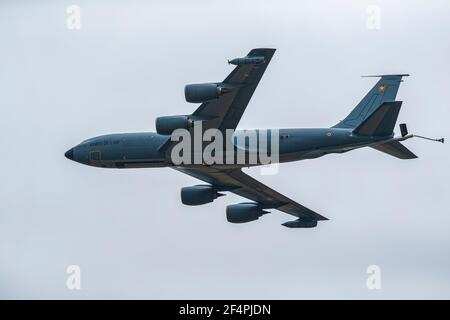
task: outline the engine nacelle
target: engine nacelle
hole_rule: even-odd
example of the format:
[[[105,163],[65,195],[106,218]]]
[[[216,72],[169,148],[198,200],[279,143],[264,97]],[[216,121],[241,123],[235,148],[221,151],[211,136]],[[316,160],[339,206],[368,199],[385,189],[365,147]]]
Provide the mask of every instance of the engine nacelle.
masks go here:
[[[282,224],[284,226],[290,228],[313,228],[317,226],[317,221],[315,220],[308,220],[296,219],[298,220],[290,221],[286,222]]]
[[[185,98],[187,102],[194,103],[201,103],[216,99],[217,99],[222,95],[229,92],[230,88],[225,87],[218,83],[205,83],[201,84],[189,84],[185,86]]]
[[[181,189],[181,199],[183,204],[192,206],[196,205],[200,205],[212,202],[218,197],[225,195],[220,193],[211,185],[197,185],[195,186],[185,187]]]
[[[226,214],[228,222],[235,223],[244,223],[256,220],[264,214],[269,213],[264,210],[256,203],[240,203],[236,204],[227,206],[226,210]]]
[[[156,130],[158,134],[167,135],[171,135],[174,130],[178,129],[185,129],[187,130],[192,127],[193,122],[187,117],[189,116],[181,115],[179,116],[165,116],[156,118]]]
[[[265,58],[262,56],[255,56],[251,57],[247,56],[246,57],[240,58],[236,58],[228,61],[229,64],[237,65],[237,66],[241,65],[256,64],[260,64],[265,63]]]

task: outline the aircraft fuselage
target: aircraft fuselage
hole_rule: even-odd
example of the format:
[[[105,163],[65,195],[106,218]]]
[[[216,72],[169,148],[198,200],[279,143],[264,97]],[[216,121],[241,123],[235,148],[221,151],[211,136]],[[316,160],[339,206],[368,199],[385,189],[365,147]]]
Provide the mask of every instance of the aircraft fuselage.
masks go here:
[[[143,132],[141,133],[121,133],[104,135],[85,140],[65,153],[66,157],[77,162],[91,166],[109,168],[140,168],[173,166],[174,164],[171,160],[170,154],[166,153],[163,147],[172,137],[151,132]],[[278,163],[317,158],[330,153],[341,153],[392,138],[392,136],[378,137],[359,136],[352,133],[352,129],[338,128],[304,128],[300,129],[277,129],[279,145],[278,146],[279,154]],[[245,163],[231,165],[235,167],[246,167],[262,164],[249,163],[249,153],[260,151],[249,149],[247,145],[240,145],[235,137],[233,143],[234,147],[244,149],[247,155]],[[237,130],[234,136],[238,136],[250,130]],[[219,166],[231,166],[228,164],[215,164]],[[267,129],[270,137],[271,129]],[[251,129],[257,132],[260,129]],[[269,142],[269,151],[271,146]]]

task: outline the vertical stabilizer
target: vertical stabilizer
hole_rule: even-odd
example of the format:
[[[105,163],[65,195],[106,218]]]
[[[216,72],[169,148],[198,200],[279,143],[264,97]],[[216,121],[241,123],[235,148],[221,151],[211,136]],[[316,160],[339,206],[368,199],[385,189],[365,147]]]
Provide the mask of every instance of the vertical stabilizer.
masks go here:
[[[391,75],[369,76],[370,77],[382,77],[343,121],[334,126],[340,128],[355,128],[361,124],[366,119],[385,102],[390,102],[395,100],[400,84],[402,81],[402,77],[409,76],[406,74],[400,74],[396,75]]]

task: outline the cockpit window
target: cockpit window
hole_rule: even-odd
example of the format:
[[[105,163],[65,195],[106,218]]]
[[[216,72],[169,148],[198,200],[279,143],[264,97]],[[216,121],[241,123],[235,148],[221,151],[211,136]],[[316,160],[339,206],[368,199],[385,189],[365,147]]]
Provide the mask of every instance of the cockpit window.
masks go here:
[[[93,138],[89,139],[88,139],[81,142],[80,145],[85,146],[96,147],[94,146],[108,145],[115,144],[115,145],[120,143],[120,140],[109,140],[111,139],[100,140]]]
[[[118,140],[103,140],[101,141],[97,141],[91,142],[90,141],[89,146],[94,146],[107,145],[114,144],[118,144],[121,142]]]

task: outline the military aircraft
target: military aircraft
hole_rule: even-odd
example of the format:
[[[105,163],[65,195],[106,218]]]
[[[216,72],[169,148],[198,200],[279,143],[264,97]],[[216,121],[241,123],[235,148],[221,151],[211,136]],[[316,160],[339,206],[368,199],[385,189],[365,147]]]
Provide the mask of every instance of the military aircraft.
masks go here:
[[[228,60],[229,64],[235,65],[234,69],[222,82],[214,83],[193,84],[185,86],[185,97],[188,103],[202,103],[192,114],[186,115],[160,117],[156,119],[156,132],[108,134],[88,139],[67,151],[65,155],[68,159],[91,166],[109,168],[136,168],[169,167],[208,183],[182,188],[181,193],[181,201],[187,205],[202,205],[213,201],[225,192],[232,192],[252,201],[227,206],[226,213],[228,222],[242,223],[256,220],[272,208],[296,216],[296,220],[286,222],[282,225],[291,228],[309,228],[316,227],[318,222],[328,219],[270,188],[243,172],[242,168],[262,164],[258,159],[256,163],[250,163],[249,159],[252,152],[247,140],[243,145],[238,143],[236,137],[244,131],[238,129],[233,135],[231,151],[244,150],[246,157],[243,163],[232,162],[222,163],[174,163],[172,151],[180,141],[174,141],[172,134],[180,129],[194,131],[196,125],[201,124],[201,134],[212,128],[221,133],[236,128],[256,88],[275,52],[275,49],[261,48],[251,50],[245,57]],[[399,86],[406,74],[375,75],[380,79],[376,84],[343,120],[329,128],[316,128],[272,129],[268,131],[277,131],[279,157],[277,163],[317,158],[332,153],[342,153],[362,147],[369,147],[401,159],[413,159],[417,157],[400,142],[413,137],[418,137],[443,142],[445,139],[434,139],[408,134],[406,124],[400,124],[401,135],[395,138],[393,131],[402,103],[395,100]],[[200,144],[203,151],[206,144],[202,139]],[[225,157],[230,150],[224,150]]]

